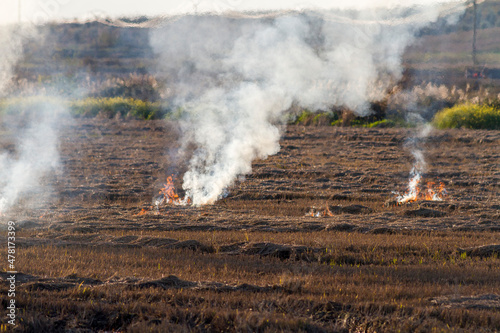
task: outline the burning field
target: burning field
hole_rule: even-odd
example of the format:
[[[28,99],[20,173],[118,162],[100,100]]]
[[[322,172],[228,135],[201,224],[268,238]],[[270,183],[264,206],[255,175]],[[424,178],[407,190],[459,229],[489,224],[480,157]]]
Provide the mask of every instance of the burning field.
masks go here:
[[[47,195],[50,205],[25,210],[21,201],[4,216],[18,224],[17,244],[19,332],[72,332],[255,331],[267,332],[282,331],[400,331],[404,332],[500,330],[499,227],[499,131],[432,130],[418,146],[427,166],[421,174],[414,149],[406,144],[416,131],[409,129],[381,129],[290,126],[282,135],[280,152],[266,159],[253,161],[253,172],[237,182],[213,205],[193,206],[184,195],[181,182],[183,170],[166,169],[172,164],[164,154],[164,147],[178,140],[178,124],[173,122],[76,119],[68,125],[62,136],[61,161],[64,171],[44,180],[54,185]],[[4,148],[10,145],[8,134],[0,140]],[[2,284],[2,296],[8,287]]]
[[[192,11],[134,19],[114,18],[39,27],[21,23],[0,30],[0,94],[0,227],[9,243],[0,250],[10,265],[0,273],[3,306],[13,318],[0,317],[0,332],[361,332],[500,331],[500,201],[499,192],[500,132],[496,123],[498,99],[480,108],[485,130],[437,130],[427,124],[438,110],[454,103],[435,97],[450,94],[467,103],[485,102],[489,95],[477,86],[412,88],[413,74],[403,66],[403,55],[430,24],[438,30],[461,20],[473,4],[448,0],[438,3],[382,4],[348,8],[336,3],[329,9],[281,9],[250,11]],[[316,126],[304,126],[308,116]],[[371,123],[363,128],[361,119]]]

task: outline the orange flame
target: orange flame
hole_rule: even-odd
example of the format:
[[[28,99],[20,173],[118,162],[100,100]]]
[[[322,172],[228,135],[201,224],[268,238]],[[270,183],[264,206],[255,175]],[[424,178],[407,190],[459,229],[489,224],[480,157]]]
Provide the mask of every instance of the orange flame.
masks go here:
[[[444,183],[440,182],[438,187],[435,182],[427,182],[425,191],[420,188],[421,176],[420,174],[416,174],[416,175],[410,179],[409,186],[408,190],[404,194],[397,197],[398,204],[402,204],[414,202],[421,200],[434,201],[442,201],[447,194]]]
[[[327,205],[325,211],[322,212],[324,218],[325,217],[332,217],[333,215],[328,206]]]
[[[171,203],[170,202],[174,203],[179,200],[179,196],[177,195],[173,181],[173,176],[168,176],[167,179],[166,184],[164,184],[164,188],[162,188],[159,192],[159,194],[163,195],[167,203]]]
[[[135,216],[140,216],[145,215],[149,213],[149,211],[143,208],[140,212],[134,215]]]
[[[317,210],[313,207],[306,215],[306,216],[315,217],[329,217],[334,216],[330,210],[328,206],[326,206],[326,209],[321,211]]]
[[[157,207],[164,202],[168,204],[171,203],[177,205],[186,205],[191,203],[191,199],[186,196],[182,199],[179,196],[176,191],[174,184],[173,175],[168,176],[163,188],[159,192],[161,198],[156,204]]]

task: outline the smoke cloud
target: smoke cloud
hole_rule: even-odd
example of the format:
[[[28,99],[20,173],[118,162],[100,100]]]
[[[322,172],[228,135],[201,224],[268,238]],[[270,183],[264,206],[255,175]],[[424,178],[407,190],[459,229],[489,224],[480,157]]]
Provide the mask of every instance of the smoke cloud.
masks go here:
[[[0,152],[0,212],[5,213],[22,198],[35,199],[42,199],[42,186],[41,182],[44,176],[59,166],[58,137],[58,123],[62,118],[57,114],[64,111],[64,109],[55,110],[59,105],[41,103],[33,106],[31,113],[23,116],[23,124],[17,124],[13,121],[9,121],[9,130],[15,134],[13,152]]]
[[[66,108],[63,102],[58,98],[43,96],[38,96],[14,98],[10,94],[4,104],[6,106],[0,116],[0,126],[3,146],[0,150],[0,214],[4,214],[22,200],[25,206],[43,200],[47,187],[43,185],[43,178],[59,166],[59,154],[58,150],[60,122],[66,113]],[[1,27],[0,42],[0,97],[6,97],[7,86],[12,85],[13,68],[22,52],[22,27]],[[19,95],[23,95],[20,90]]]
[[[2,96],[7,85],[11,79],[13,74],[13,67],[21,53],[21,39],[20,35],[15,33],[17,27],[10,25],[0,25],[0,97]]]
[[[323,110],[336,106],[347,107],[362,116],[369,114],[369,103],[384,97],[386,91],[401,75],[401,55],[419,29],[438,18],[442,10],[448,14],[462,11],[462,7],[447,6],[443,7],[421,6],[422,7],[382,9],[366,11],[289,12],[254,15],[226,15],[184,16],[168,22],[151,33],[152,46],[160,56],[160,72],[164,74],[170,88],[165,95],[170,102],[184,111],[182,126],[184,144],[193,144],[196,149],[189,162],[189,167],[183,178],[183,187],[195,205],[211,204],[217,200],[238,176],[250,173],[252,161],[257,158],[263,159],[279,151],[280,131],[278,125],[283,123],[287,111],[295,104],[313,110]]]

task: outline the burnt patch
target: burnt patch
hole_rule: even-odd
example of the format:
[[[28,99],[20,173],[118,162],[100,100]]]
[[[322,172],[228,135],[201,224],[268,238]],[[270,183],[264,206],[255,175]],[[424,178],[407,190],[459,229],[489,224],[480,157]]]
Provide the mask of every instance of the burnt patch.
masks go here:
[[[446,215],[446,213],[441,211],[425,208],[420,208],[418,209],[412,210],[408,210],[404,212],[404,216],[411,217],[442,217]]]
[[[373,212],[373,209],[370,208],[365,206],[359,205],[351,205],[347,206],[329,206],[329,209],[331,213],[336,214],[344,214],[342,213],[349,214],[369,214]]]

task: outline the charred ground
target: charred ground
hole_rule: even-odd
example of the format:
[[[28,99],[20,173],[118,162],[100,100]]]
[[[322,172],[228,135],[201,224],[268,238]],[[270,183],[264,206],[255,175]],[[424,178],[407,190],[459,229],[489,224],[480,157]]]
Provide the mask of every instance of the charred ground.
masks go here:
[[[3,218],[17,221],[18,277],[19,331],[43,332],[144,331],[407,331],[500,331],[499,258],[500,213],[499,186],[499,131],[435,130],[423,143],[428,164],[427,179],[444,183],[449,195],[443,202],[422,202],[401,206],[390,205],[394,191],[404,192],[413,161],[406,143],[414,129],[381,129],[290,126],[284,131],[279,154],[253,163],[253,173],[233,186],[227,197],[208,207],[162,206],[157,214],[150,202],[168,175],[179,172],[176,185],[180,188],[182,166],[172,169],[173,161],[164,147],[176,148],[179,133],[175,122],[78,119],[67,125],[61,146],[63,169],[46,182],[54,186],[46,194],[51,204],[26,210],[21,204]],[[308,215],[311,210],[322,212],[328,207],[333,216],[316,218]],[[7,149],[10,143],[8,129],[4,127],[0,144]]]

